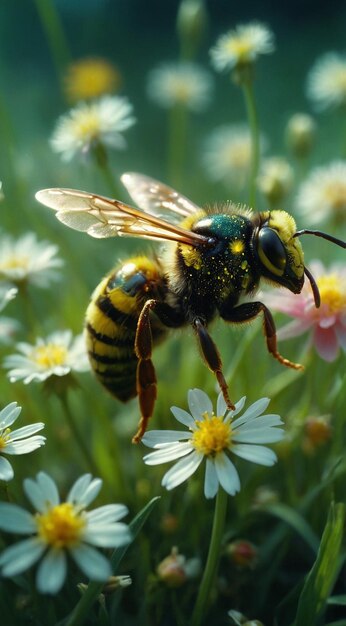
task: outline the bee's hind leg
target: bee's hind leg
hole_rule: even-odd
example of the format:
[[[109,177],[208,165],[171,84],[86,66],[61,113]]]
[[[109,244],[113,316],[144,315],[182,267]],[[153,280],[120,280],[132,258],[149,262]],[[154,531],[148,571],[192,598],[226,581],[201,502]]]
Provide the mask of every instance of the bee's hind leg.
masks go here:
[[[149,420],[154,412],[154,408],[157,395],[157,380],[154,366],[151,358],[153,346],[153,341],[150,318],[150,311],[154,311],[157,316],[164,325],[168,327],[177,327],[181,325],[183,321],[180,313],[165,303],[150,298],[144,305],[138,320],[135,341],[135,351],[138,359],[137,370],[137,390],[141,414],[137,432],[132,439],[132,443],[138,443],[141,439],[146,431]]]
[[[198,339],[202,354],[208,367],[215,375],[221,390],[228,409],[234,410],[236,408],[229,397],[228,387],[222,371],[222,363],[220,355],[215,343],[209,334],[204,322],[197,317],[193,322],[193,326],[197,334]]]

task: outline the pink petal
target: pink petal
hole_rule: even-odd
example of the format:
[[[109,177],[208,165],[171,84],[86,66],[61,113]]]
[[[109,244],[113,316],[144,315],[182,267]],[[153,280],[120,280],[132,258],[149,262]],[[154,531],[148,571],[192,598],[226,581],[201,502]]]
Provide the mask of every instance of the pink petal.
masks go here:
[[[338,340],[336,335],[334,327],[325,329],[320,327],[316,327],[315,330],[313,339],[316,350],[321,357],[322,358],[327,361],[330,362],[334,361],[338,356],[339,348]]]
[[[306,331],[312,328],[312,323],[308,320],[296,319],[282,327],[278,332],[277,335],[280,340],[283,340],[302,335]]]
[[[335,329],[336,334],[340,345],[345,352],[346,350],[346,327],[344,326],[343,326],[340,322],[336,324]]]

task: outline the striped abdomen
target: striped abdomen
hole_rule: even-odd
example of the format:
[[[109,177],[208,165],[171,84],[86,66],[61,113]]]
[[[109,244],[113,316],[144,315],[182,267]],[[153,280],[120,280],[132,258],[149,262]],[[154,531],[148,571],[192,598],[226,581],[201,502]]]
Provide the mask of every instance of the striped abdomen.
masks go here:
[[[145,301],[151,298],[163,299],[165,291],[165,283],[158,263],[145,257],[134,257],[117,268],[104,278],[94,292],[86,313],[86,342],[91,365],[98,379],[111,393],[121,401],[125,401],[136,395],[136,376],[137,358],[134,351],[135,338],[138,319]],[[164,336],[165,330],[158,320],[152,319],[152,331],[154,343]]]

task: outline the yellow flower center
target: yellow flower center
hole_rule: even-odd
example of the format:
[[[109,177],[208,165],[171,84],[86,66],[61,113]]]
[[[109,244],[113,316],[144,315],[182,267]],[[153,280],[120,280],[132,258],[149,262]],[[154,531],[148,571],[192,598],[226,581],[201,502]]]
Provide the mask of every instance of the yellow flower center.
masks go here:
[[[342,92],[346,93],[346,67],[341,67],[343,68],[337,68],[335,69],[333,74],[331,74],[329,79],[331,83],[334,83],[335,88]]]
[[[53,344],[47,344],[38,347],[34,349],[31,356],[32,360],[42,367],[47,369],[56,366],[65,364],[68,352],[66,347],[64,346]]]
[[[0,433],[0,451],[5,449],[7,445],[10,438],[10,433],[11,431],[9,427],[1,432]]]
[[[330,182],[330,184],[326,185],[325,194],[326,200],[332,208],[337,211],[346,211],[346,183],[342,181],[335,180]]]
[[[96,138],[100,133],[100,119],[98,114],[96,110],[92,109],[89,109],[84,111],[80,111],[74,121],[74,133],[76,137],[82,140],[92,138]]]
[[[335,314],[346,310],[346,290],[342,288],[341,280],[340,277],[335,274],[322,276],[316,280],[319,290],[321,298],[321,303],[328,306],[330,313]]]
[[[63,503],[51,508],[47,513],[41,514],[36,514],[36,521],[40,538],[55,548],[67,548],[76,545],[80,540],[82,532],[86,524],[86,522],[82,515],[76,511],[71,503]]]
[[[27,269],[29,265],[29,257],[25,255],[18,255],[14,254],[9,256],[1,263],[0,267],[0,271],[4,271],[14,269]]]
[[[237,58],[239,62],[247,62],[251,59],[251,55],[253,51],[253,44],[250,40],[238,38],[239,39],[230,39],[227,44],[226,49],[229,53],[233,55]]]
[[[188,84],[186,80],[177,78],[176,80],[172,82],[172,94],[175,99],[179,102],[184,104],[188,103],[191,97],[191,88],[189,84]]]
[[[209,416],[208,413],[203,413],[203,420],[196,422],[197,430],[194,431],[191,441],[194,448],[206,456],[214,456],[218,453],[229,447],[231,443],[232,430],[230,424],[223,421],[223,417],[213,416],[215,415]]]

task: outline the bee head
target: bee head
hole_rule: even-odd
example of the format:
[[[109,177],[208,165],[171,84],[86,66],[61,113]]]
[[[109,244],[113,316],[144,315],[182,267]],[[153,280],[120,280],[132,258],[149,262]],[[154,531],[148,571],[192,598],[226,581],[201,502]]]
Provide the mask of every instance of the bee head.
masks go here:
[[[320,295],[316,281],[310,272],[304,264],[304,255],[298,237],[305,234],[315,235],[343,248],[346,249],[346,242],[321,231],[306,229],[297,231],[295,222],[292,216],[281,210],[276,210],[260,214],[261,223],[255,231],[254,238],[254,249],[262,268],[262,275],[272,281],[288,288],[294,293],[300,293],[304,283],[304,273],[309,280],[315,303],[317,309],[320,305]]]
[[[300,293],[304,283],[304,254],[299,240],[295,238],[296,228],[295,220],[287,212],[280,210],[276,210],[269,212],[261,213],[262,223],[255,232],[254,237],[254,249],[261,266],[261,273],[263,277],[287,288],[294,293]]]

